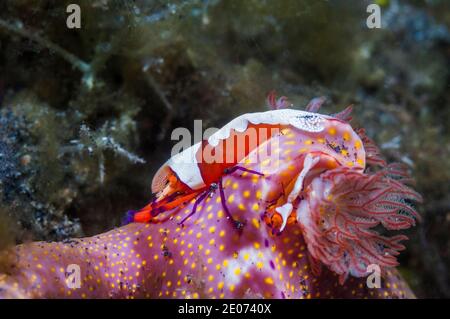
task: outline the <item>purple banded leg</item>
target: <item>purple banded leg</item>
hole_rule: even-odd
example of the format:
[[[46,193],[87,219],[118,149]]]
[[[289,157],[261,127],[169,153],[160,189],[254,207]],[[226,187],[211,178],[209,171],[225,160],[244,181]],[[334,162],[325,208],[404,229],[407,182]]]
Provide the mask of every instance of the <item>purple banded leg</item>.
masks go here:
[[[224,192],[223,188],[222,179],[220,179],[218,183],[222,206],[228,219],[229,219],[238,230],[242,230],[244,223],[241,222],[234,219],[226,205],[226,201]]]
[[[226,201],[224,192],[223,188],[222,179],[220,179],[218,184],[219,186],[219,191],[221,199],[221,202],[225,212],[228,218],[231,218],[229,219],[233,220],[233,218],[230,212],[229,211],[228,207],[226,205]]]
[[[220,179],[218,185],[221,198],[222,205],[227,216],[238,230],[242,230],[243,226],[244,228],[244,223],[241,222],[234,219],[229,211],[228,207],[226,205],[226,201],[224,192],[223,188],[222,179]],[[255,175],[261,176],[265,176],[264,175],[263,173],[240,166],[233,166],[235,167],[225,169],[225,174],[231,174],[239,170],[245,172]]]
[[[235,171],[239,170],[250,173],[251,174],[262,176],[264,176],[264,174],[241,166],[235,166],[233,167],[225,170],[226,175],[227,174],[230,174],[235,172]]]
[[[209,190],[205,190],[197,199],[194,204],[192,211],[184,218],[177,224],[182,225],[183,225],[184,222],[193,215],[194,215],[197,209],[197,207],[206,197],[209,194],[210,190],[208,189]]]

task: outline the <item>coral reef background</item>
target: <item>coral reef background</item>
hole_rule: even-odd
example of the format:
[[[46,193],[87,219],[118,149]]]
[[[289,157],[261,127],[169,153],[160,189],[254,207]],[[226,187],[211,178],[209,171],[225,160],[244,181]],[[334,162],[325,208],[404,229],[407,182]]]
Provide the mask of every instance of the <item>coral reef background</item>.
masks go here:
[[[425,199],[419,210],[425,220],[407,234],[412,238],[400,259],[400,269],[418,297],[450,297],[450,125],[450,62],[450,4],[444,0],[376,1],[382,8],[382,29],[366,28],[367,5],[374,1],[318,1],[308,0],[260,1],[179,0],[170,2],[151,0],[85,0],[73,1],[51,0],[4,0],[0,5],[0,249],[12,244],[35,240],[62,240],[77,236],[91,236],[120,225],[125,211],[143,206],[149,199],[151,178],[160,164],[169,157],[172,145],[171,132],[176,127],[193,128],[194,119],[202,119],[204,127],[219,127],[238,114],[263,110],[266,93],[273,89],[286,96],[298,107],[303,107],[311,98],[324,95],[328,98],[325,108],[330,114],[352,103],[357,121],[377,143],[389,160],[400,161],[409,165],[417,181],[417,189]],[[81,4],[82,29],[66,28],[66,6],[74,2]]]

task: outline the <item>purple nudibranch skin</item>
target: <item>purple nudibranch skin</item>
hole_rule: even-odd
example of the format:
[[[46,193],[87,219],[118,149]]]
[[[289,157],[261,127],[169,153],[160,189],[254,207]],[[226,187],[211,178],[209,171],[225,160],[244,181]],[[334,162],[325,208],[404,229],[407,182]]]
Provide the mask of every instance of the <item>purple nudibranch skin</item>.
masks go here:
[[[412,292],[394,269],[387,272],[380,289],[368,289],[365,278],[349,278],[342,287],[338,282],[338,276],[325,268],[318,278],[312,274],[304,243],[289,229],[286,237],[277,236],[264,241],[263,232],[256,229],[229,241],[228,234],[236,232],[227,221],[217,217],[217,210],[211,219],[205,218],[203,230],[202,223],[179,231],[176,222],[165,225],[131,224],[94,237],[77,239],[70,243],[48,243],[42,242],[20,245],[12,250],[16,263],[10,274],[0,276],[0,297],[5,298],[199,298],[358,298],[414,298]],[[66,269],[71,264],[80,265],[81,285],[79,289],[70,289],[66,282]],[[220,230],[208,239],[190,241],[199,234],[205,234],[212,227],[221,228],[226,233],[222,238]],[[298,245],[291,246],[284,243],[285,239],[296,240]]]

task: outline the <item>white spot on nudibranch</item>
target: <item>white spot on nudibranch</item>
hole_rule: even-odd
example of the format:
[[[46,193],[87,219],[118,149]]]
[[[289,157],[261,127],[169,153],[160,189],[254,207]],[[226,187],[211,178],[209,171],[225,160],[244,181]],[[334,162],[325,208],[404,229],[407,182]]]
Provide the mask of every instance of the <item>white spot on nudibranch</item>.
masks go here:
[[[322,116],[318,115],[299,115],[301,116],[296,116],[292,117],[289,121],[289,124],[299,129],[310,132],[321,132],[324,128],[324,119]]]

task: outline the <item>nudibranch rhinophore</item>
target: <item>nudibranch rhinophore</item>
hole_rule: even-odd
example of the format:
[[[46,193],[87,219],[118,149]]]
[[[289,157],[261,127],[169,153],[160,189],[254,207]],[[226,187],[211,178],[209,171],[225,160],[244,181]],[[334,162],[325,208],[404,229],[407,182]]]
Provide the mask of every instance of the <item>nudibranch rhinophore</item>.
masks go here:
[[[151,189],[158,194],[154,200],[142,210],[128,214],[130,224],[107,233],[66,243],[36,243],[20,246],[13,250],[14,268],[9,275],[0,276],[0,296],[106,298],[110,297],[153,298],[353,298],[409,298],[414,296],[395,269],[397,255],[404,247],[400,242],[407,237],[403,235],[388,236],[378,232],[381,226],[390,231],[410,228],[419,217],[412,204],[422,198],[408,186],[411,180],[405,168],[398,164],[387,165],[375,145],[362,130],[355,131],[348,122],[351,108],[332,116],[317,114],[322,100],[313,100],[304,111],[277,108],[287,104],[284,97],[277,101],[270,95],[270,104],[278,109],[266,112],[249,114],[238,117],[208,139],[171,159],[157,172]],[[79,265],[81,272],[81,285],[77,289],[66,286],[66,269],[69,264]],[[367,275],[379,275],[379,284],[370,284]]]

